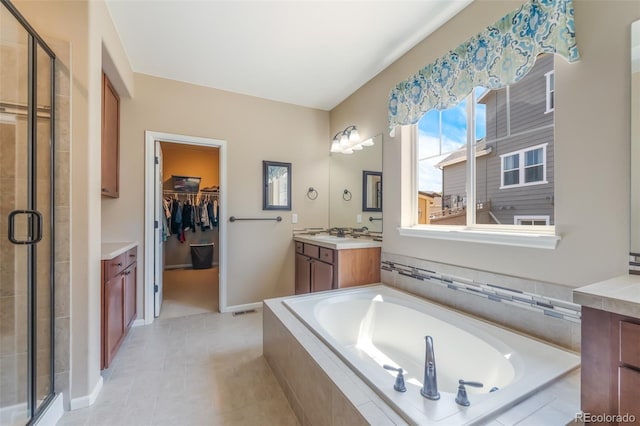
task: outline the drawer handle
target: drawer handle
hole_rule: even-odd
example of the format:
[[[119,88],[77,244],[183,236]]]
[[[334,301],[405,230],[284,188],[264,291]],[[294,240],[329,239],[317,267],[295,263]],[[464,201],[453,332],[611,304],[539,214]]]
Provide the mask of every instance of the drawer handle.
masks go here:
[[[111,266],[118,267],[122,266],[122,262],[120,262]]]
[[[129,257],[134,257],[137,255],[133,254],[129,254]]]

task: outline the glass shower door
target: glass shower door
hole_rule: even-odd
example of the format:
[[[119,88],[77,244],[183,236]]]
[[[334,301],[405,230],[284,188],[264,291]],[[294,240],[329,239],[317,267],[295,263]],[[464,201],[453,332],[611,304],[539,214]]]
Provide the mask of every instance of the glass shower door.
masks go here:
[[[28,74],[29,66],[29,34],[3,6],[0,10],[0,206],[0,402],[1,424],[25,424],[31,416],[28,405],[29,385],[29,357],[28,290],[29,268],[28,261],[30,249],[29,245],[16,245],[10,241],[8,232],[10,217],[13,211],[28,210],[29,179],[28,174],[28,121],[26,111],[29,94]],[[15,215],[11,217],[15,238],[22,240],[28,238],[29,219],[24,215]]]
[[[0,425],[25,425],[38,416],[54,396],[53,315],[53,217],[53,86],[54,56],[9,2],[1,0],[0,7]]]

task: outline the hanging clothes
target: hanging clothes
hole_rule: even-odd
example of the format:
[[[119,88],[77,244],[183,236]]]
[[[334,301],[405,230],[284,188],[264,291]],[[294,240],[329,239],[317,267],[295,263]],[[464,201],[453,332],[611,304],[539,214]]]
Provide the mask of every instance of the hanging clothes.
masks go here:
[[[172,219],[171,228],[171,234],[179,234],[182,229],[182,208],[180,202],[174,198],[172,201],[172,206],[171,215]]]

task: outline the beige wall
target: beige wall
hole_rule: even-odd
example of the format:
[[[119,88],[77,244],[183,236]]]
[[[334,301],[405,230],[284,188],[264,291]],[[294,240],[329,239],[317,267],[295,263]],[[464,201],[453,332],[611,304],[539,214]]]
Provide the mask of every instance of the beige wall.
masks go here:
[[[634,253],[640,253],[640,72],[636,72],[632,74],[632,104],[631,115],[632,119],[631,136],[632,143],[631,158],[631,164],[636,166],[631,169],[631,192],[632,196],[631,203],[631,225],[630,229],[631,235],[631,244],[630,251]],[[640,20],[635,24],[640,26]]]
[[[402,151],[409,152],[407,144],[401,144],[399,135],[394,139],[385,138],[384,157],[385,194],[384,201],[384,251],[483,270],[552,282],[572,287],[583,285],[627,272],[629,242],[630,56],[630,23],[640,16],[640,3],[628,1],[597,1],[575,0],[574,4],[577,40],[582,59],[577,64],[569,64],[559,57],[556,61],[556,77],[555,180],[556,230],[563,237],[556,250],[545,250],[401,237],[396,228],[401,224],[401,172],[410,166],[403,162]],[[331,111],[331,130],[333,134],[349,122],[359,126],[364,134],[386,131],[388,93],[394,85],[514,9],[516,2],[476,1],[433,34]],[[593,194],[598,194],[599,208],[593,208]]]
[[[283,217],[283,222],[228,222],[228,218],[221,218],[227,228],[227,305],[231,306],[261,301],[265,298],[293,293],[293,261],[291,213],[298,213],[299,221],[296,227],[328,225],[328,187],[329,113],[139,74],[135,74],[135,98],[121,101],[121,183],[120,198],[103,207],[103,234],[115,240],[122,239],[144,241],[144,130],[211,138],[227,141],[227,189],[227,215],[250,217]],[[292,162],[292,212],[262,212],[262,160]],[[309,186],[316,187],[321,195],[313,202],[304,195]],[[138,311],[143,312],[143,280],[139,278]]]

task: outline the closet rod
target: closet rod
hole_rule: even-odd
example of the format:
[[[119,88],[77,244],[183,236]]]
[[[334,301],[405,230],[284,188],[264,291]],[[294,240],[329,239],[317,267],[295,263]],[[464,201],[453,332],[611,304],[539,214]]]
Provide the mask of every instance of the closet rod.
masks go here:
[[[241,221],[274,221],[281,222],[283,217],[279,216],[278,216],[274,218],[238,218],[232,215],[229,219],[230,222]]]

